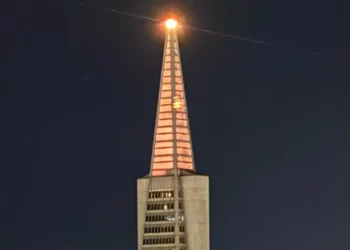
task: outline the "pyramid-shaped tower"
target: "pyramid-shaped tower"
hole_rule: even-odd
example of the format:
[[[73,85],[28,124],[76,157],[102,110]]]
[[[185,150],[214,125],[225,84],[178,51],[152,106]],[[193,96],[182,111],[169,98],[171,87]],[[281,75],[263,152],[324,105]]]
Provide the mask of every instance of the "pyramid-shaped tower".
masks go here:
[[[172,174],[172,169],[180,169],[194,172],[194,165],[192,147],[187,109],[181,63],[177,37],[176,32],[176,28],[167,28],[166,34],[161,75],[159,96],[154,139],[151,169],[151,176],[160,176]]]
[[[171,19],[166,22],[166,32],[157,111],[150,171],[149,175],[139,179],[137,184],[138,228],[138,250],[209,250],[209,180],[207,176],[195,174],[195,169],[184,85],[177,34],[177,22]]]

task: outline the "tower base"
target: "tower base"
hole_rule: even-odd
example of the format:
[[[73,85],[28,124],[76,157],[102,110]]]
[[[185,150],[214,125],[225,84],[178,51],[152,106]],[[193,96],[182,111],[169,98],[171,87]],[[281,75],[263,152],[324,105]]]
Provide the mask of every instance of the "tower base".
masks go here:
[[[209,231],[209,177],[200,175],[188,175],[186,176],[179,176],[179,182],[181,186],[181,199],[183,215],[184,232],[180,232],[185,241],[179,245],[178,249],[195,250],[210,250]],[[153,235],[146,231],[147,224],[153,225],[162,224],[161,222],[146,222],[146,215],[152,215],[153,211],[148,211],[150,192],[166,192],[174,189],[174,181],[172,176],[164,176],[162,177],[145,177],[137,180],[137,208],[138,230],[138,250],[143,250],[147,249],[151,250],[156,249],[174,249],[176,247],[161,243],[146,245],[144,240],[146,236],[145,233],[149,233],[146,235]],[[154,234],[158,237],[169,235],[169,233],[162,232],[158,232]],[[158,211],[157,214],[159,214],[163,211]]]

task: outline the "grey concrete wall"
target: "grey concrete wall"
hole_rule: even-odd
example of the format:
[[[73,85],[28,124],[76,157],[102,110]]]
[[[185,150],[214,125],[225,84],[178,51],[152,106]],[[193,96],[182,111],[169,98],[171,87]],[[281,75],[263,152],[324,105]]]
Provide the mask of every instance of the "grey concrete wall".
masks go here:
[[[138,233],[138,250],[142,250],[142,242],[144,229],[144,225],[146,208],[146,204],[148,196],[148,183],[149,179],[143,178],[137,180],[137,213]]]
[[[209,227],[210,223],[209,219],[209,178],[206,176],[192,175],[188,176],[181,177],[182,181],[183,195],[185,218],[185,223],[187,246],[188,250],[210,250],[210,242]]]

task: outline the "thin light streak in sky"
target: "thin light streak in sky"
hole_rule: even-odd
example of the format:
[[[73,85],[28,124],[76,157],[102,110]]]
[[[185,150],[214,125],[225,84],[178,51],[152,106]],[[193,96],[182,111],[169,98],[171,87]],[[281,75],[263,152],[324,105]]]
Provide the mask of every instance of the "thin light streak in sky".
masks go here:
[[[84,3],[79,1],[76,2],[82,6],[89,7],[103,10],[116,13],[120,15],[128,16],[130,17],[147,20],[148,21],[156,22],[160,22],[160,20],[153,18],[145,16],[140,15],[133,13],[122,11],[116,9],[108,8],[103,7],[91,4]]]
[[[217,32],[205,29],[195,27],[184,25],[181,26],[187,28],[197,31],[202,32],[214,35],[225,37],[232,38],[240,40],[247,41],[252,43],[261,44],[267,45],[267,43],[262,41],[256,40],[250,38],[244,37],[239,36],[225,33],[221,32]]]
[[[252,43],[258,44],[269,45],[265,42],[249,38],[225,33],[221,32],[217,32],[205,29],[195,27],[186,25],[181,25],[181,27],[187,28],[196,31],[202,32],[213,35],[219,36],[241,40],[246,41]],[[140,15],[133,13],[122,11],[115,9],[102,7],[95,5],[83,3],[79,1],[77,1],[81,6],[90,7],[99,9],[111,12],[117,13],[117,14],[131,17],[145,20],[155,22],[161,22],[162,20],[157,19],[146,16]]]

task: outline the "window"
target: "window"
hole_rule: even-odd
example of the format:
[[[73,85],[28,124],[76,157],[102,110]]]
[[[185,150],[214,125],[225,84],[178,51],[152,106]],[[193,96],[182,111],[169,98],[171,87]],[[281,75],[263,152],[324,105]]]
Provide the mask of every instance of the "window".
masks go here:
[[[149,203],[151,204],[147,204],[147,210],[163,210],[174,209],[174,203]]]
[[[149,199],[164,198],[170,198],[174,196],[174,192],[169,190],[170,191],[150,191],[149,194]]]
[[[159,226],[157,227],[145,227],[144,232],[145,234],[156,233],[170,233],[175,231],[175,227],[173,226]]]
[[[165,238],[166,237],[162,238],[147,238],[143,240],[143,245],[148,245],[165,244],[174,244],[175,242],[175,238],[173,237],[169,237]]]
[[[165,221],[165,216],[163,215],[154,215],[150,216],[146,216],[146,222],[154,222],[161,221]]]

